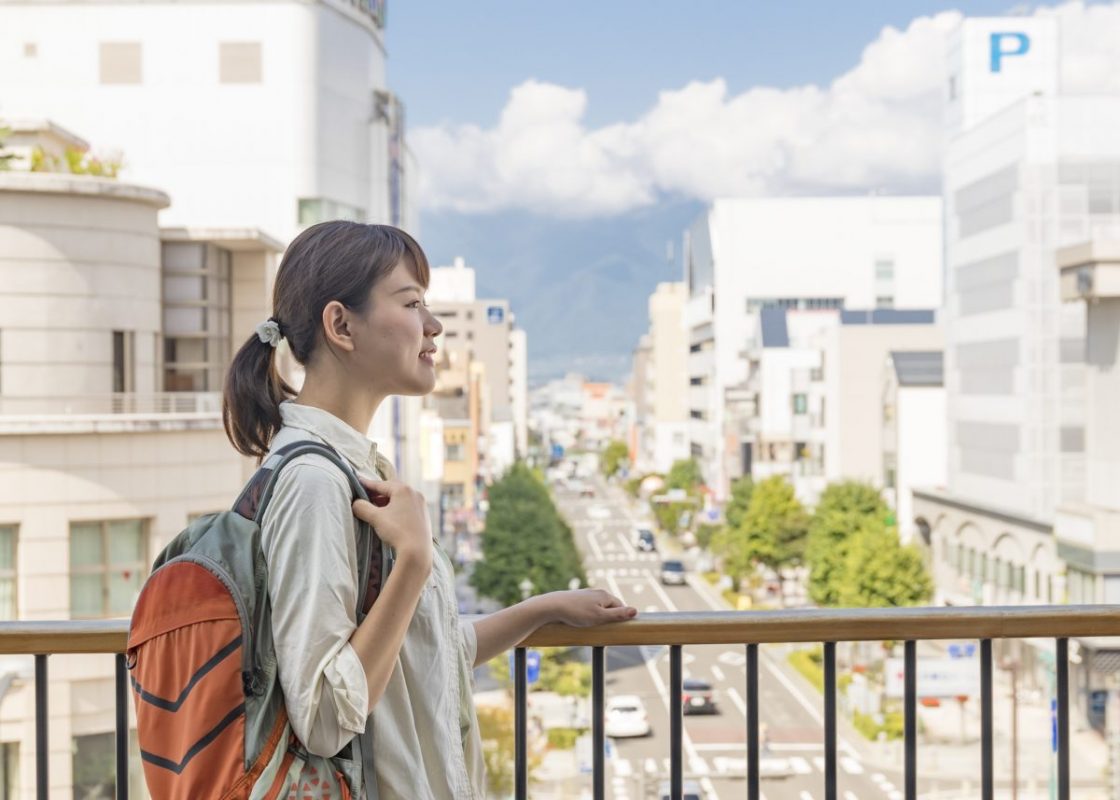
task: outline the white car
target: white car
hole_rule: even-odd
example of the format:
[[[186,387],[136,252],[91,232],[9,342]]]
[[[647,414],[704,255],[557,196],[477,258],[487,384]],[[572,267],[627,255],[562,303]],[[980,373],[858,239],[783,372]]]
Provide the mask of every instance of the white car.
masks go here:
[[[613,738],[634,737],[643,737],[652,734],[647,713],[641,698],[634,695],[619,695],[609,700],[605,709],[605,720],[604,731],[605,735]]]

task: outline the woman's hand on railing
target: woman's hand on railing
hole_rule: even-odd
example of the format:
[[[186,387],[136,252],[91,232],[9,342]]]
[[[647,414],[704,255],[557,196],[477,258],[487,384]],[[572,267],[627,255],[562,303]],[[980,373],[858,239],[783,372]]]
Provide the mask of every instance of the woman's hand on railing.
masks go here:
[[[621,599],[606,591],[599,589],[581,589],[555,592],[543,596],[541,600],[549,603],[551,621],[575,627],[589,627],[605,623],[626,621],[635,618],[638,612],[636,608],[626,605]]]

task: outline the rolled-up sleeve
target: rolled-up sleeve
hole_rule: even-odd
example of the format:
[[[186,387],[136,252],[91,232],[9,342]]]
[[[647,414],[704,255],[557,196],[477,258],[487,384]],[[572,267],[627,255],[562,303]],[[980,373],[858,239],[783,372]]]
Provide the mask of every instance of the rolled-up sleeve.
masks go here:
[[[463,650],[463,654],[467,665],[473,668],[476,662],[477,654],[477,633],[472,621],[464,620],[460,620],[460,625],[461,639]]]
[[[327,757],[337,754],[365,725],[368,709],[368,690],[364,669],[349,641],[356,627],[358,565],[349,485],[337,468],[316,456],[296,460],[282,471],[262,523],[262,544],[268,566],[272,621],[279,678],[293,732],[311,753]]]

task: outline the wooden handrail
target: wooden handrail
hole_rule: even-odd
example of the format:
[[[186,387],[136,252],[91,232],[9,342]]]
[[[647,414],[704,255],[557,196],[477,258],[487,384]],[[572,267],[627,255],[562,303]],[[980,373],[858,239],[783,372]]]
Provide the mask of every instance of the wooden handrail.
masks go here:
[[[575,628],[557,624],[546,626],[525,639],[524,646],[585,646],[737,644],[758,643],[1010,638],[1098,636],[1120,636],[1120,606],[1101,605],[974,607],[967,608],[935,607],[872,609],[808,609],[773,611],[684,613],[643,613],[634,621],[590,628]],[[90,621],[32,621],[0,622],[0,654],[79,653],[117,653],[125,650],[128,620]]]

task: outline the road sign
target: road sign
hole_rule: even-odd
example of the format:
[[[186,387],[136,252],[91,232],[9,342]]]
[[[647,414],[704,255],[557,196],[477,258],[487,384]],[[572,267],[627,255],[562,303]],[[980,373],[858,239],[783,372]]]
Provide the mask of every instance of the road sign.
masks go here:
[[[528,684],[533,684],[539,680],[541,655],[540,651],[528,650],[526,653],[526,679]],[[515,656],[515,650],[509,650],[509,667],[511,676],[516,675]]]
[[[976,652],[976,643],[972,642],[964,642],[962,643],[950,643],[948,647],[948,652],[951,658],[957,659],[962,658],[972,658]]]
[[[976,664],[964,659],[938,659],[920,659],[917,664],[917,697],[922,698],[949,698],[963,696],[977,696],[979,689],[979,671]],[[904,661],[900,658],[888,658],[885,667],[885,692],[887,697],[900,698],[904,695]]]

